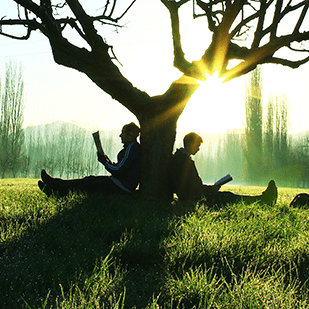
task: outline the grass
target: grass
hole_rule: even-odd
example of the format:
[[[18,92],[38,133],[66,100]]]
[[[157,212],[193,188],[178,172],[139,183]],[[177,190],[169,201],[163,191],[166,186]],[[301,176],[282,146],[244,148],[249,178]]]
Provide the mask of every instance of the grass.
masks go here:
[[[280,188],[278,203],[273,207],[255,204],[250,205],[236,204],[219,209],[210,208],[201,201],[197,204],[141,201],[134,196],[118,196],[74,194],[62,199],[48,198],[38,190],[35,180],[25,179],[0,179],[0,308],[7,308],[190,308],[309,308],[308,286],[309,270],[309,213],[307,209],[290,208],[289,203],[296,194],[307,190]],[[265,188],[225,186],[225,189],[238,193],[258,194]]]

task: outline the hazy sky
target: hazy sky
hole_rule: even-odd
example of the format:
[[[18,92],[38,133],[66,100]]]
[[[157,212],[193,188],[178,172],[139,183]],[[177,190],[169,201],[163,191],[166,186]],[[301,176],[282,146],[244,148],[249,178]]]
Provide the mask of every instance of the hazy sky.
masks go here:
[[[120,129],[124,123],[135,121],[135,117],[117,102],[113,100],[93,83],[83,74],[72,69],[57,65],[53,60],[47,39],[41,34],[37,32],[27,41],[19,41],[0,36],[0,72],[4,73],[5,64],[10,60],[24,65],[24,78],[26,90],[25,126],[60,120],[74,121],[94,129]],[[157,0],[144,0],[136,2],[121,24],[126,26],[118,30],[104,27],[100,29],[109,44],[114,46],[114,52],[123,66],[120,71],[137,87],[153,95],[164,93],[173,81],[181,75],[172,65],[173,56],[169,15],[166,8]],[[239,78],[228,83],[221,87],[214,83],[207,83],[192,97],[178,123],[178,131],[214,132],[225,133],[228,129],[241,128],[244,120],[244,78]],[[284,92],[290,101],[291,109],[291,132],[295,133],[309,129],[308,79],[309,63],[296,70],[274,65],[263,65],[264,83],[265,92]],[[189,60],[196,60],[200,58],[205,48],[210,43],[210,38],[204,35],[202,41],[198,31],[204,24],[202,20],[192,20],[191,5],[183,9],[181,26],[184,50]],[[15,6],[12,0],[1,0],[0,16],[10,16],[10,12],[15,12]],[[77,35],[71,34],[69,40],[79,42]],[[90,1],[99,4],[94,8],[100,8],[102,1]],[[131,2],[125,0],[120,3]]]

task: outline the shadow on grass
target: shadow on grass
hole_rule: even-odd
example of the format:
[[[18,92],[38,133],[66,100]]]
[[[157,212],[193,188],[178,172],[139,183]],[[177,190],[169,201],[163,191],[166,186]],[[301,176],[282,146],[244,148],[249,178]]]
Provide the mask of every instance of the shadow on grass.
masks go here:
[[[13,241],[2,243],[0,249],[0,288],[1,292],[0,301],[2,308],[26,308],[25,301],[33,308],[40,307],[49,293],[47,307],[54,306],[61,295],[61,288],[65,294],[70,293],[70,287],[82,277],[86,277],[91,275],[96,264],[106,257],[113,249],[111,257],[126,273],[123,284],[119,289],[126,289],[125,308],[135,307],[144,308],[154,295],[158,295],[161,284],[164,280],[163,260],[165,253],[161,244],[163,238],[170,234],[169,223],[173,218],[181,216],[194,209],[194,204],[173,205],[169,202],[155,202],[143,201],[135,196],[96,195],[85,197],[73,196],[57,201],[58,213],[46,222],[28,230],[26,234]],[[23,224],[32,218],[23,218],[18,224]]]

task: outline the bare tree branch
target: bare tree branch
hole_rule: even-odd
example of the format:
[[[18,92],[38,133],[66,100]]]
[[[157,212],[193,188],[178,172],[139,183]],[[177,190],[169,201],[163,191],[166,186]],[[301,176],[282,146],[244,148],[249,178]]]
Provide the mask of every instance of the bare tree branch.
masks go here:
[[[178,11],[181,6],[190,0],[183,0],[176,2],[177,1],[160,0],[166,6],[169,11],[171,19],[172,33],[173,42],[174,50],[174,66],[180,70],[180,71],[189,76],[196,76],[198,71],[196,66],[185,59],[185,55],[182,48],[181,41],[180,30],[179,15]],[[199,78],[203,78],[202,74]]]
[[[271,58],[267,59],[267,63],[279,64],[290,67],[291,68],[295,69],[308,62],[309,60],[309,56],[305,58],[304,59],[295,61],[284,59],[273,57],[269,57]]]
[[[132,2],[123,13],[124,14],[122,14],[117,18],[114,20],[117,21],[123,18],[123,17],[129,10],[137,0],[133,0]],[[108,16],[111,17],[111,16],[112,15]],[[115,3],[116,5],[116,0]]]
[[[194,0],[199,8],[203,10],[206,14],[197,15],[194,10],[194,18],[202,16],[206,16],[208,23],[208,28],[213,34],[212,42],[200,60],[192,63],[184,62],[184,57],[180,57],[184,53],[179,39],[178,46],[174,45],[174,53],[177,54],[176,48],[177,48],[180,61],[177,64],[176,60],[173,64],[185,74],[198,78],[202,75],[201,70],[212,75],[214,71],[218,71],[222,76],[226,76],[228,80],[233,76],[235,77],[246,73],[260,63],[269,59],[279,59],[277,58],[272,58],[274,53],[282,47],[290,47],[291,43],[303,41],[307,39],[305,33],[299,35],[298,31],[303,24],[307,14],[309,4],[309,0],[305,0],[292,5],[292,0],[284,4],[284,0],[263,0],[259,1],[245,0],[226,1],[222,0],[207,1],[199,0]],[[302,10],[292,32],[288,35],[278,36],[278,30],[287,15],[302,8]],[[236,40],[246,40],[252,36],[251,50],[235,45]],[[229,61],[233,59],[243,60],[241,64],[237,66],[233,69],[227,70]],[[273,17],[270,24],[267,24],[266,15],[273,8],[274,10]],[[249,34],[252,27],[254,30],[253,36]],[[297,51],[307,52],[302,47]],[[280,64],[290,63],[285,61],[280,61]],[[297,52],[295,48],[293,52]]]
[[[31,30],[35,30],[39,29],[43,32],[54,27],[59,27],[60,32],[68,25],[77,30],[78,34],[82,36],[85,40],[85,34],[82,34],[82,30],[78,27],[77,23],[80,22],[77,18],[60,18],[56,19],[51,16],[52,8],[59,9],[57,8],[62,8],[68,3],[66,2],[62,4],[52,5],[48,5],[52,3],[47,0],[41,2],[41,7],[34,2],[30,0],[13,0],[20,5],[25,8],[25,14],[26,18],[12,19],[8,20],[2,19],[0,25],[23,25],[25,26],[32,25]],[[88,16],[89,20],[93,21],[98,21],[103,24],[108,24],[108,21],[112,22],[111,26],[122,27],[116,24],[128,11],[137,0],[133,0],[131,4],[126,9],[119,17],[115,18],[111,17],[111,11],[108,16],[104,15],[92,16]],[[26,14],[29,11],[33,12],[43,23],[37,22],[34,27],[33,23],[34,19],[30,22]],[[6,36],[14,38],[21,39],[29,38],[30,35],[27,32],[27,35],[20,37],[13,36],[0,30],[0,34]],[[75,7],[79,5],[79,1],[75,1]],[[42,27],[42,25],[46,25],[49,24],[48,28],[47,26]],[[49,35],[46,33],[47,37]]]
[[[211,5],[207,3],[202,2],[201,0],[197,0],[197,5],[203,10],[204,10],[206,16],[208,21],[208,27],[210,31],[215,32],[216,30],[216,23],[214,19],[213,21],[213,17],[216,17],[217,14],[212,14]],[[218,19],[217,22],[219,23]]]
[[[302,9],[291,33],[296,36],[303,25],[308,12],[309,0],[304,0],[293,4],[291,0],[284,4],[284,0],[262,0],[258,1],[250,0],[212,0],[208,1],[194,0],[197,6],[204,12],[208,22],[208,28],[213,34],[213,40],[209,47],[199,61],[189,62],[185,57],[185,52],[182,47],[180,31],[179,8],[191,0],[160,0],[170,12],[174,51],[174,66],[186,75],[205,80],[205,72],[211,73],[217,70],[225,75],[229,61],[233,59],[239,59],[247,62],[246,58],[240,58],[245,53],[243,48],[236,49],[232,42],[236,40],[246,40],[250,37],[251,29],[255,27],[252,38],[251,48],[253,53],[265,46],[273,46],[277,44],[268,44],[276,41],[278,34],[278,28],[288,14]],[[106,50],[110,48],[102,39],[95,28],[94,22],[97,21],[107,25],[108,21],[116,24],[132,6],[137,0],[133,0],[120,17],[114,18],[112,16],[115,10],[117,0],[107,1],[102,15],[92,16],[86,13],[78,0],[67,0],[66,2],[76,18],[56,18],[52,16],[53,9],[62,7],[58,5],[52,5],[51,0],[41,0],[39,5],[30,0],[13,0],[19,5],[25,8],[25,17],[17,20],[1,20],[0,25],[23,25],[27,27],[27,31],[25,35],[18,37],[1,31],[1,35],[22,39],[30,38],[31,31],[38,29],[50,37],[62,38],[62,32],[66,25],[70,25],[89,45],[94,50],[101,46]],[[273,6],[274,12],[271,24],[266,24],[265,20],[266,14]],[[33,12],[39,19],[30,20],[27,14],[28,11]],[[274,50],[270,49],[267,55],[268,59],[273,56]],[[290,46],[292,39],[284,46]]]
[[[284,0],[277,0],[277,2],[275,8],[275,12],[272,24],[271,31],[270,40],[276,38],[277,34],[278,25],[280,20],[280,15],[282,7],[283,1]]]
[[[98,45],[96,44],[102,45],[102,43],[104,44],[102,37],[98,35],[96,30],[93,24],[93,22],[89,15],[88,16],[79,2],[78,0],[68,0],[66,1],[72,11],[81,25],[84,33],[84,37],[89,45],[93,48],[94,48]]]
[[[293,42],[299,42],[305,40],[309,40],[309,32],[299,34],[296,36],[290,35],[282,36],[265,45],[254,50],[250,49],[243,49],[242,51],[243,53],[240,58],[245,60],[233,68],[224,73],[225,81],[228,81],[238,76],[244,75],[256,67],[257,64],[270,63],[275,63],[274,61],[276,60],[278,64],[287,65],[294,64],[295,65],[299,65],[303,64],[309,60],[309,57],[303,58],[305,59],[299,61],[295,61],[284,59],[279,60],[280,58],[273,57],[273,54],[279,49],[283,47],[288,47]]]
[[[309,1],[306,1],[306,2],[303,9],[298,21],[293,32],[294,34],[299,32],[299,30],[303,22],[308,10],[309,5]]]
[[[258,22],[256,30],[254,35],[254,39],[252,44],[252,48],[257,48],[259,45],[263,36],[263,27],[265,19],[265,14],[266,16],[267,9],[271,4],[273,1],[262,0],[261,3],[260,10],[261,11],[257,12],[258,18]]]

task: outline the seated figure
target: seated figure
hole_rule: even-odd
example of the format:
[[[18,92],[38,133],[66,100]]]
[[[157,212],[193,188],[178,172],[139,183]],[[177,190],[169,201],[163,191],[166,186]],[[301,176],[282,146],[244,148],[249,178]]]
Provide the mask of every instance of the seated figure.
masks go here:
[[[221,186],[215,185],[209,185],[203,184],[191,155],[195,155],[199,150],[203,140],[198,134],[191,132],[184,137],[183,142],[184,147],[177,149],[172,158],[171,173],[171,184],[173,192],[177,194],[179,200],[198,200],[205,196],[207,203],[214,205],[224,205],[241,201],[248,203],[261,202],[270,205],[274,205],[276,202],[278,194],[276,185],[273,180],[270,181],[267,188],[261,195],[253,196],[237,195],[231,192],[223,191],[219,191]]]
[[[134,123],[132,122],[123,126],[120,136],[124,148],[117,154],[117,162],[113,163],[106,154],[98,154],[98,161],[103,164],[106,170],[110,172],[111,176],[88,176],[81,179],[76,179],[66,180],[52,177],[43,169],[41,172],[41,179],[38,183],[39,188],[49,196],[53,193],[61,197],[65,196],[71,191],[76,191],[92,193],[93,192],[120,193],[130,193],[135,191],[140,181],[140,165],[141,157],[140,144],[136,141],[141,129]]]

